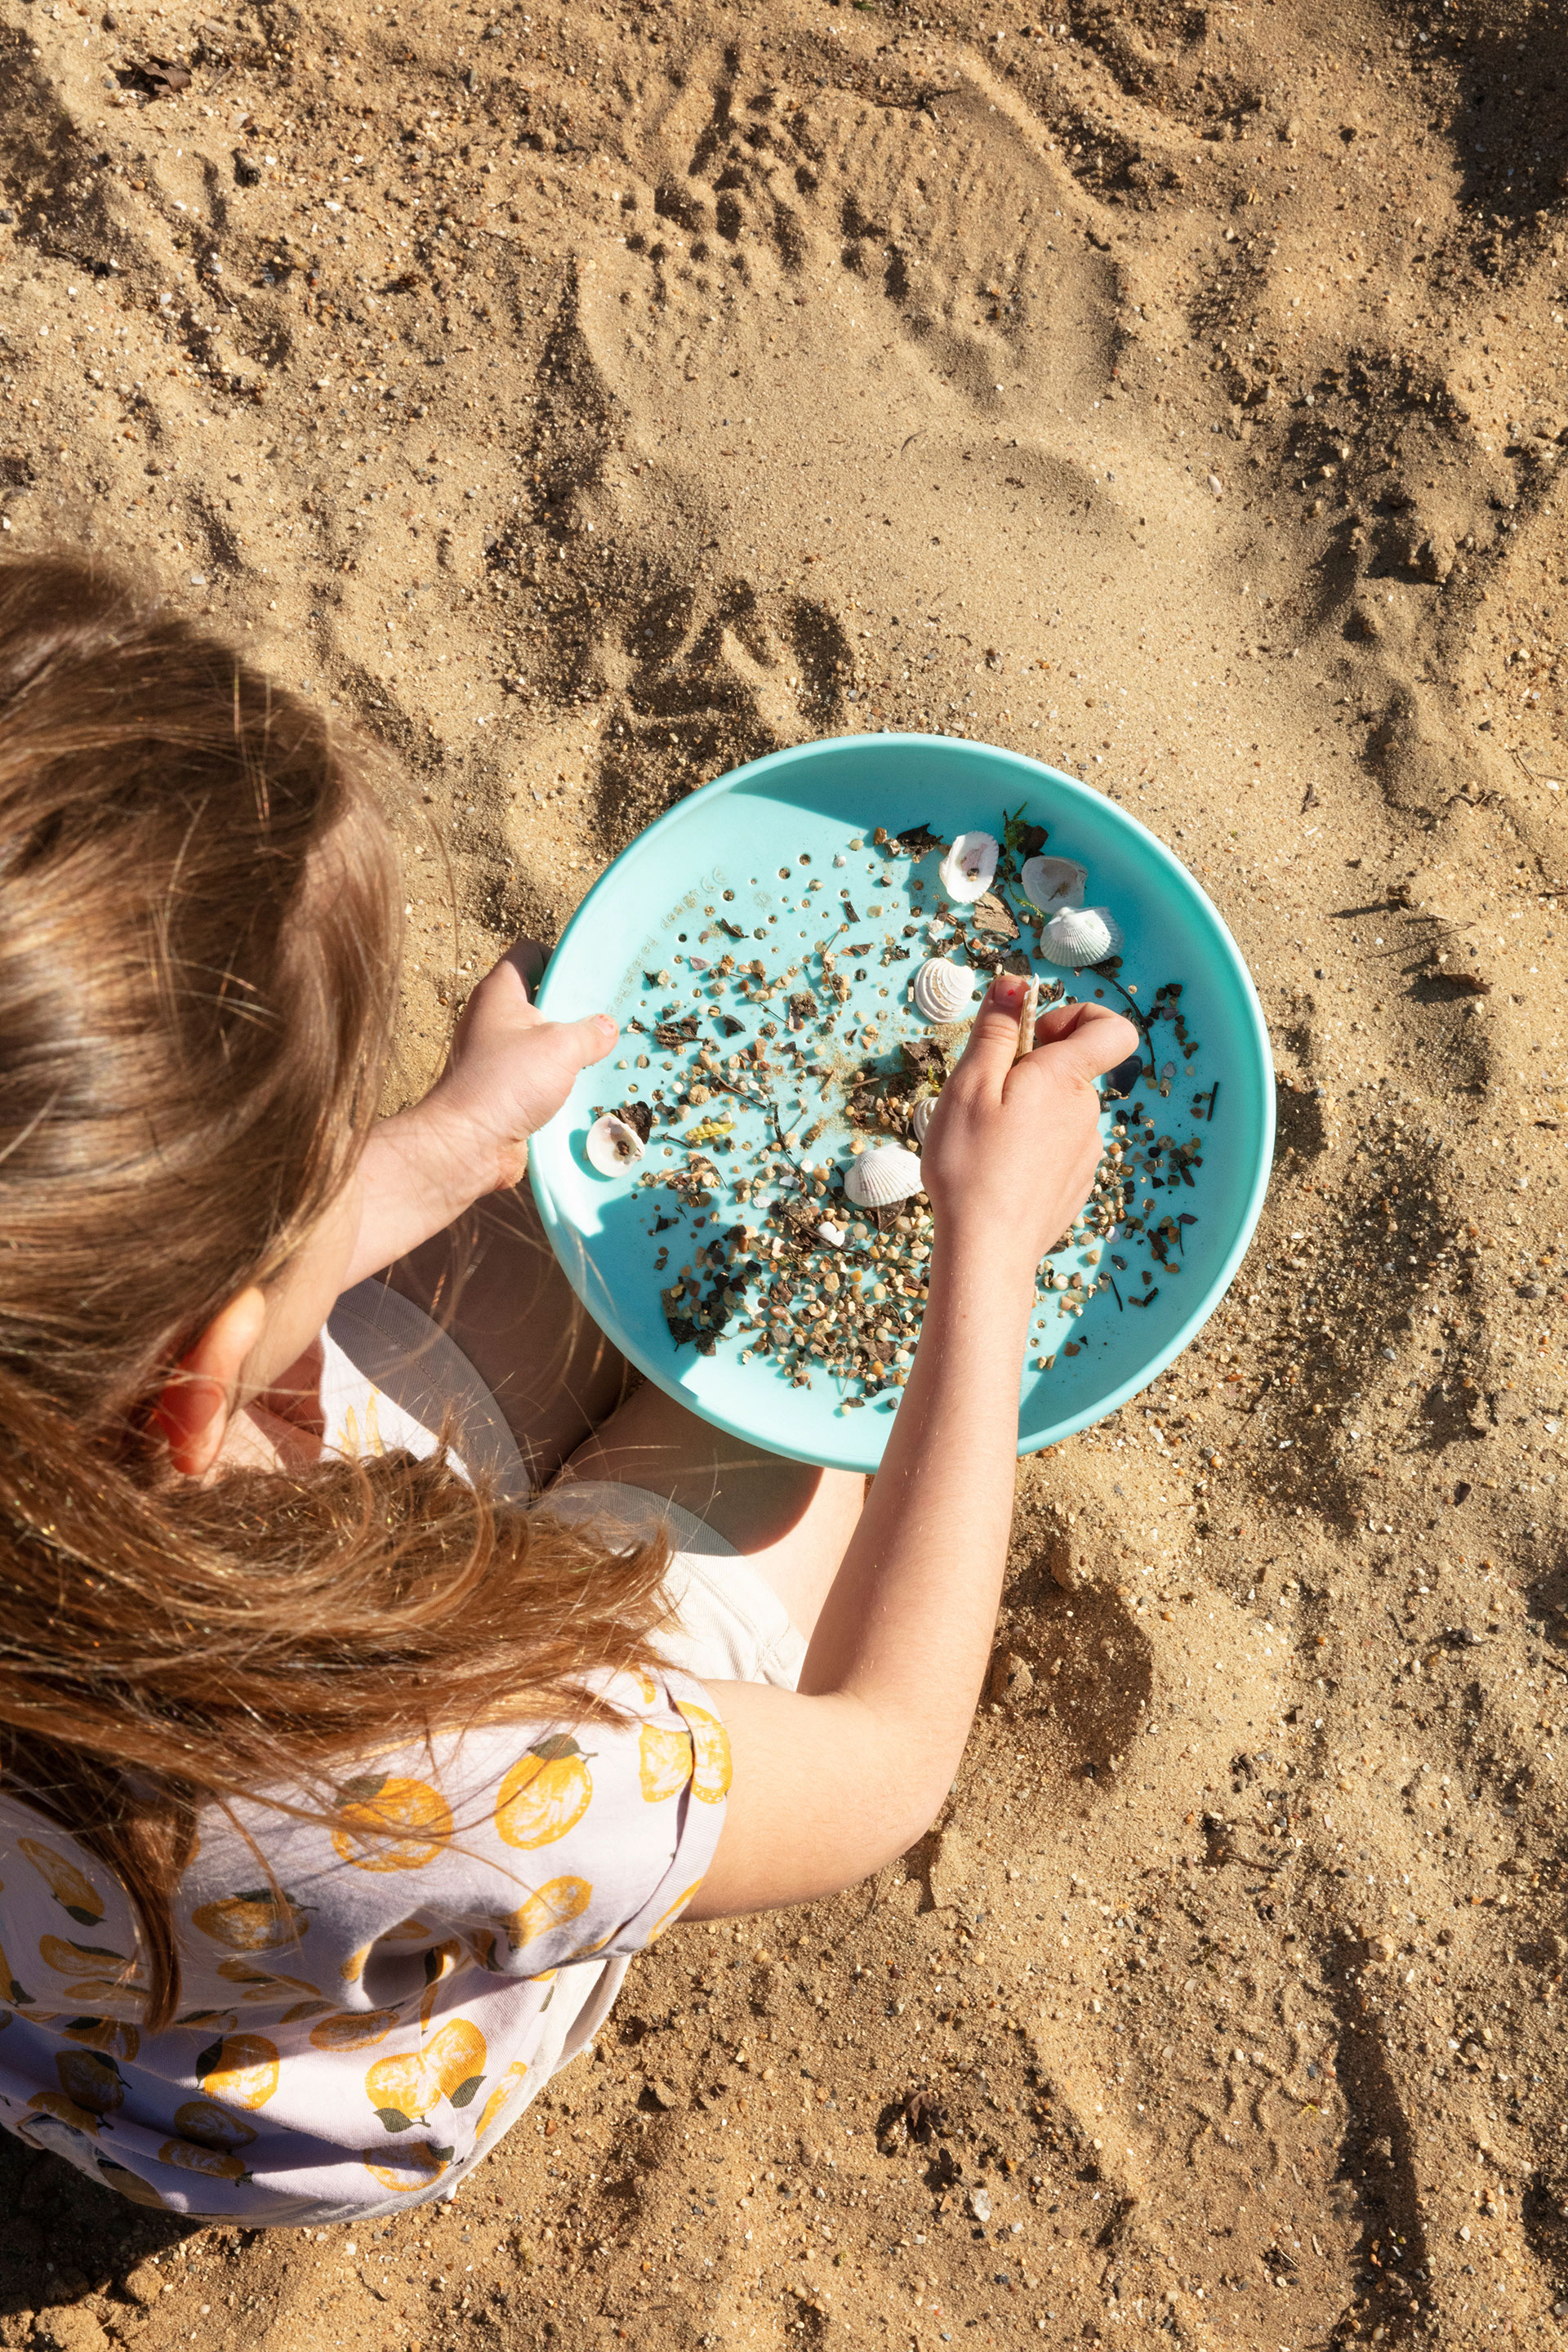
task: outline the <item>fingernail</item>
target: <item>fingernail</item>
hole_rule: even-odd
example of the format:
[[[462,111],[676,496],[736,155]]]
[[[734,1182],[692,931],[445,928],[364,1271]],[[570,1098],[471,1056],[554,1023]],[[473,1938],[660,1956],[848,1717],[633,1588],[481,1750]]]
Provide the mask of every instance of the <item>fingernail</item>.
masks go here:
[[[618,1025],[612,1016],[602,1013],[595,1017],[596,1024],[603,1033],[612,1037],[617,1034]]]
[[[1016,1011],[1021,1006],[1026,983],[1021,976],[1014,973],[998,973],[993,981],[993,997],[997,1005],[1004,1010]]]

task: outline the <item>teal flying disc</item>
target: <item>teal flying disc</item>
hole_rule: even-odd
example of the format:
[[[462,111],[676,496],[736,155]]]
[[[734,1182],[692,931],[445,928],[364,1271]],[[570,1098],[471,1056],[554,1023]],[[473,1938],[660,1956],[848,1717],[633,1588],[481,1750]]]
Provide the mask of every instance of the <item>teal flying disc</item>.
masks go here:
[[[1098,792],[1036,760],[970,740],[918,735],[858,735],[799,744],[721,776],[673,806],[612,863],[579,906],[549,962],[537,1001],[556,1020],[608,1009],[622,1025],[616,1051],[578,1077],[566,1105],[530,1144],[531,1181],[548,1235],[574,1290],[603,1331],[645,1374],[706,1420],[742,1439],[797,1460],[874,1471],[897,1410],[899,1370],[874,1388],[818,1367],[799,1381],[745,1319],[698,1333],[670,1318],[668,1286],[718,1235],[757,1210],[729,1189],[771,1160],[796,1189],[848,1165],[852,1133],[842,1087],[793,1046],[788,1086],[766,1105],[692,1087],[747,1039],[713,967],[755,957],[813,1005],[803,1035],[853,1035],[886,1057],[931,1034],[910,1000],[910,982],[926,957],[985,952],[968,905],[938,920],[942,849],[961,833],[1013,834],[1007,898],[1026,917],[1012,950],[1074,996],[1152,1015],[1140,1072],[1102,1111],[1101,1128],[1137,1181],[1126,1223],[1070,1257],[1073,1288],[1037,1299],[1019,1399],[1019,1453],[1039,1450],[1093,1423],[1135,1394],[1195,1336],[1233,1280],[1262,1209],[1275,1136],[1272,1062],[1261,1005],[1236,942],[1197,880],[1148,829]],[[1073,971],[1044,960],[1016,880],[1022,827],[1045,828],[1045,852],[1088,868],[1087,904],[1107,909],[1121,934],[1119,964]],[[588,1155],[595,1120],[631,1107],[654,1112],[642,1156],[605,1169]],[[822,986],[819,948],[837,923],[849,1001],[832,1007]],[[708,1168],[711,1192],[692,1196],[691,1167]],[[746,1300],[719,1310],[743,1319]]]

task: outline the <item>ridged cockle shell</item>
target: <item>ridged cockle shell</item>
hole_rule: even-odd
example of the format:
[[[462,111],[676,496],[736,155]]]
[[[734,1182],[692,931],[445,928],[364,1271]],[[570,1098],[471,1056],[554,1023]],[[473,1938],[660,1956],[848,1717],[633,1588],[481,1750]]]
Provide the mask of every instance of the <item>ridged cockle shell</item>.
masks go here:
[[[845,1173],[844,1189],[850,1201],[860,1208],[876,1209],[890,1206],[921,1190],[922,1181],[920,1160],[916,1154],[897,1144],[875,1146],[851,1161]]]
[[[999,845],[994,837],[980,830],[958,835],[938,869],[941,887],[952,899],[963,903],[974,903],[990,887],[994,876],[999,854]]]
[[[1051,962],[1078,969],[1099,963],[1121,947],[1124,932],[1106,908],[1081,908],[1064,909],[1043,926],[1040,937],[1040,952]]]
[[[619,1175],[642,1157],[646,1148],[642,1139],[631,1126],[613,1114],[605,1113],[593,1122],[584,1139],[584,1154],[595,1171],[607,1176]]]
[[[936,1108],[938,1096],[927,1096],[921,1098],[916,1104],[910,1117],[910,1131],[916,1142],[923,1145],[931,1117]]]
[[[940,1024],[956,1022],[971,1003],[974,993],[974,975],[969,969],[957,965],[946,957],[935,956],[923,963],[914,978],[912,992],[915,1006],[928,1019]]]
[[[1087,868],[1072,860],[1058,856],[1037,856],[1023,862],[1020,876],[1023,890],[1032,904],[1046,914],[1054,914],[1067,908],[1078,908],[1083,906],[1088,876]]]

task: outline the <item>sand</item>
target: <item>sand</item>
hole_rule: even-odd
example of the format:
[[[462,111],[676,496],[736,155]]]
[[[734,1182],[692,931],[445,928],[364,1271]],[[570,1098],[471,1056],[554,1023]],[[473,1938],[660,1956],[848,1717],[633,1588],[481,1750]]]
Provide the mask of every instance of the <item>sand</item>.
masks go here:
[[[424,1084],[470,979],[519,928],[550,940],[607,857],[679,793],[764,747],[849,729],[945,728],[1044,754],[1139,814],[1199,873],[1249,957],[1274,1034],[1281,1134],[1274,1187],[1247,1265],[1200,1343],[1134,1407],[1024,1469],[996,1676],[942,1822],[898,1868],[831,1905],[742,1927],[679,1930],[635,1975],[616,2021],[451,2204],[354,2234],[184,2232],[7,2141],[0,2157],[0,2344],[301,2347],[1012,2346],[1560,2342],[1568,2294],[1561,1740],[1568,1739],[1568,1578],[1563,1564],[1563,71],[1561,18],[1521,7],[1084,5],[1045,24],[965,4],[924,19],[897,5],[243,7],[208,16],[5,0],[0,504],[8,545],[101,548],[379,739],[409,878],[401,1089]]]

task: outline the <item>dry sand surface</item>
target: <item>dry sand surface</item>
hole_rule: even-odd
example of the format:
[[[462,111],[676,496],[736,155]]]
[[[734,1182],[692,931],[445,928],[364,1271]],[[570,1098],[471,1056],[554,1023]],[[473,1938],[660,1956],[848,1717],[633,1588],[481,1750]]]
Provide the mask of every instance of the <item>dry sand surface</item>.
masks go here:
[[[0,2344],[357,2347],[1142,2345],[1246,2348],[1563,2341],[1568,2275],[1561,1740],[1568,1741],[1568,1575],[1563,1564],[1564,1013],[1563,495],[1568,23],[1561,7],[1072,0],[1070,22],[998,5],[553,5],[174,9],[1,0],[0,504],[10,547],[79,542],[122,559],[385,742],[408,884],[405,1083],[425,1081],[465,985],[517,928],[552,938],[596,870],[673,797],[764,747],[848,729],[945,728],[1043,753],[1136,811],[1197,870],[1250,957],[1276,1041],[1281,1146],[1252,1256],[1202,1340],[1138,1405],[1024,1469],[998,1671],[943,1822],[904,1864],[831,1906],[742,1927],[681,1930],[636,1971],[616,2021],[452,2203],[353,2234],[189,2232],[6,2142],[0,2168]]]

